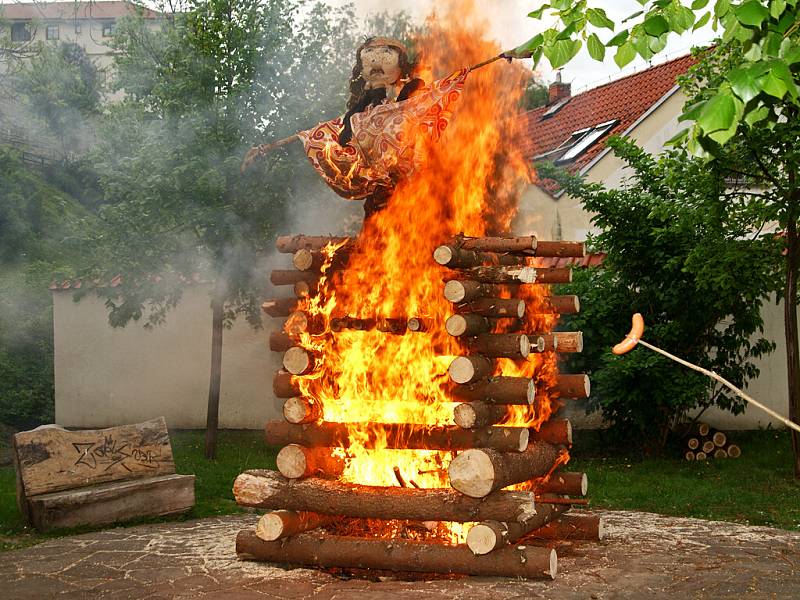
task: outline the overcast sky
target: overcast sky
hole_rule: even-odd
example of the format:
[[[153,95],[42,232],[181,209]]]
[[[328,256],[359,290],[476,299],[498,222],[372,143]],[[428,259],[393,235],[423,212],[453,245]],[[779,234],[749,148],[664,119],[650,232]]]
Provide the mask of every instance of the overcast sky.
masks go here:
[[[485,0],[476,2],[477,6],[485,7],[485,16],[489,23],[489,36],[497,40],[504,49],[511,49],[526,41],[543,28],[541,22],[528,18],[527,13],[543,4],[542,0]],[[562,80],[573,84],[573,92],[601,84],[647,66],[646,62],[639,58],[621,71],[613,61],[613,52],[608,53],[606,61],[601,64],[591,59],[585,49],[563,70]],[[360,11],[405,10],[421,20],[431,11],[431,7],[442,4],[429,0],[325,0],[328,4],[341,5],[352,1]],[[672,35],[665,51],[653,59],[654,64],[688,53],[692,46],[705,44],[713,38],[713,33],[708,25],[694,34]],[[603,7],[611,19],[617,23],[642,7],[636,0],[609,0],[604,2],[596,1],[591,5]],[[555,76],[545,59],[540,68],[542,77],[547,81],[552,81]]]

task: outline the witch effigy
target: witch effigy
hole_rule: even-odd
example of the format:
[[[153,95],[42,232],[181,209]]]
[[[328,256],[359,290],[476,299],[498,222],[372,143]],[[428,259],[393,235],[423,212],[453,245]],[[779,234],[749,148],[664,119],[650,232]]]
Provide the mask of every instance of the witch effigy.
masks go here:
[[[414,66],[402,41],[384,37],[370,37],[358,48],[350,85],[350,96],[345,114],[277,142],[255,146],[248,151],[242,164],[242,171],[275,148],[299,139],[312,166],[334,192],[349,200],[364,200],[365,216],[370,216],[385,206],[398,183],[420,169],[423,161],[419,142],[422,137],[437,142],[451,120],[453,107],[461,95],[467,75],[472,71],[501,58],[523,58],[517,53],[503,53],[475,66],[462,68],[446,77],[428,84],[413,75]]]

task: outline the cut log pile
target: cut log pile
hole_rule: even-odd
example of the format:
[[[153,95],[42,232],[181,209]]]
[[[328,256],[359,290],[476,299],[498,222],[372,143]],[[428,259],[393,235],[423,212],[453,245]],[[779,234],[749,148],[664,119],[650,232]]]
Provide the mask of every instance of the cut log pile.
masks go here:
[[[740,458],[742,449],[736,444],[730,441],[724,432],[711,428],[708,424],[699,422],[692,427],[690,434],[686,438],[684,457],[687,461],[700,461],[725,458]]]
[[[432,259],[442,267],[443,294],[453,311],[440,319],[396,314],[357,319],[345,314],[322,318],[308,309],[307,298],[325,294],[316,284],[327,271],[346,270],[357,241],[344,238],[289,236],[277,238],[278,251],[292,254],[293,270],[272,271],[272,283],[294,287],[294,297],[264,301],[262,308],[270,316],[287,318],[283,329],[269,334],[269,349],[283,353],[283,368],[273,379],[275,397],[284,398],[284,420],[265,423],[266,443],[280,447],[276,471],[247,471],[235,480],[233,493],[239,505],[269,510],[254,529],[240,532],[235,545],[240,558],[308,566],[540,578],[554,578],[558,567],[555,549],[525,540],[602,539],[601,519],[588,513],[579,517],[567,512],[572,504],[585,504],[586,475],[561,471],[573,439],[570,422],[555,417],[533,426],[513,426],[509,420],[519,410],[535,413],[548,398],[575,399],[589,396],[589,378],[582,374],[551,374],[544,378],[499,375],[498,361],[528,362],[543,353],[582,351],[582,333],[533,330],[529,323],[553,322],[552,315],[578,313],[580,304],[575,296],[552,296],[542,287],[542,299],[532,302],[524,287],[571,281],[570,268],[537,268],[534,257],[583,257],[583,244],[571,242],[540,242],[534,237],[455,237],[435,249]],[[435,331],[447,332],[462,350],[449,364],[449,396],[455,404],[453,424],[397,423],[341,423],[326,421],[323,403],[303,392],[302,377],[315,378],[324,366],[318,350],[302,345],[307,336],[336,336],[343,332],[375,331],[390,335],[421,335]],[[356,442],[361,449],[439,450],[453,458],[440,469],[451,487],[426,489],[393,468],[398,487],[365,485],[341,480],[349,460],[359,460],[347,451]],[[472,523],[462,543],[453,543],[441,533],[448,522]],[[364,528],[350,527],[343,536],[342,521],[364,523]],[[361,533],[375,530],[375,523],[386,523],[380,536]],[[406,536],[388,536],[401,523]],[[329,243],[337,246],[331,257]]]

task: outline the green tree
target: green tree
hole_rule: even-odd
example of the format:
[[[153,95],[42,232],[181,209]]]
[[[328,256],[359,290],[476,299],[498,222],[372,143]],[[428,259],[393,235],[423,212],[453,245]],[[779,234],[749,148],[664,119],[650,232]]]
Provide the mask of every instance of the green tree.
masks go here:
[[[521,100],[521,105],[524,110],[530,110],[547,105],[549,100],[549,88],[545,83],[536,77],[532,77],[528,83]]]
[[[702,375],[689,371],[658,354],[641,352],[619,357],[607,351],[630,326],[630,313],[641,312],[648,324],[647,339],[656,345],[714,371],[741,387],[759,372],[752,360],[772,350],[773,344],[757,335],[762,332],[761,300],[774,288],[775,273],[763,270],[763,264],[777,265],[778,243],[773,236],[752,235],[753,210],[746,197],[739,203],[727,194],[746,195],[748,191],[729,192],[719,170],[676,150],[656,159],[626,140],[611,138],[609,145],[634,173],[622,189],[608,189],[544,167],[540,174],[557,178],[566,191],[594,213],[593,222],[601,231],[590,243],[608,253],[601,268],[583,270],[568,290],[582,297],[582,314],[569,318],[563,326],[586,332],[595,343],[575,358],[573,367],[592,373],[594,401],[600,405],[615,434],[637,444],[664,446],[668,432],[694,408],[716,406],[738,413],[744,408],[743,401]]]
[[[302,20],[292,0],[196,0],[187,3],[186,10],[165,20],[160,31],[149,30],[140,18],[120,22],[115,40],[117,87],[126,93],[126,99],[112,109],[101,131],[96,160],[106,204],[99,212],[102,225],[92,244],[96,251],[93,275],[106,281],[118,274],[123,275],[119,287],[97,289],[105,295],[111,325],[123,326],[132,320],[144,320],[149,327],[163,321],[168,310],[180,302],[182,278],[198,273],[215,282],[212,298],[212,358],[208,403],[206,456],[214,457],[218,419],[223,327],[241,314],[257,327],[260,322],[259,307],[267,277],[259,265],[284,220],[287,203],[294,201],[305,173],[314,176],[298,149],[273,153],[265,166],[241,176],[239,166],[246,149],[254,143],[281,137],[342,112],[357,32],[348,11],[333,11],[320,5],[311,7]]]
[[[16,151],[0,148],[0,289],[0,385],[3,392],[0,396],[0,422],[21,428],[52,422],[54,415],[52,308],[49,287],[53,272],[63,269],[65,265],[79,260],[81,249],[74,241],[80,224],[89,224],[90,220],[84,208],[74,199],[48,184],[40,172],[25,165]]]
[[[73,43],[62,42],[57,45],[45,45],[39,54],[18,69],[13,76],[12,85],[26,100],[31,112],[42,120],[49,131],[58,138],[63,154],[87,147],[92,134],[88,119],[97,115],[100,107],[101,89],[101,79],[97,69],[83,48]]]
[[[728,172],[736,171],[746,181],[763,186],[750,197],[753,210],[760,209],[753,223],[775,220],[786,235],[782,286],[788,378],[789,419],[800,424],[800,343],[797,323],[798,277],[800,273],[800,238],[797,231],[800,208],[799,158],[797,122],[800,103],[800,11],[797,0],[638,0],[643,8],[626,18],[618,28],[596,1],[585,0],[553,0],[528,14],[536,20],[549,13],[557,22],[515,50],[518,56],[532,55],[535,64],[545,56],[554,68],[569,63],[585,44],[593,59],[603,60],[608,49],[614,49],[614,60],[621,68],[639,55],[647,60],[664,49],[669,34],[690,32],[710,22],[720,35],[695,72],[694,79],[683,82],[689,95],[681,119],[690,126],[672,141],[693,154],[718,163],[726,163]],[[795,476],[800,479],[800,435],[792,431]]]

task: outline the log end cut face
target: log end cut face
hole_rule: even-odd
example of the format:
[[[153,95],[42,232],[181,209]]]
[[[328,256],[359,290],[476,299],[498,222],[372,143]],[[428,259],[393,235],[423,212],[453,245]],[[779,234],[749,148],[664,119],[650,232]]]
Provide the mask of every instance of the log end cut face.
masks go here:
[[[281,449],[276,458],[276,463],[281,474],[285,477],[291,479],[298,479],[303,477],[306,473],[309,467],[304,449],[300,446],[296,444],[289,444]]]
[[[278,539],[282,536],[284,529],[284,524],[279,513],[274,512],[263,515],[259,520],[256,527],[256,535],[261,539],[265,541],[273,541]]]
[[[483,498],[493,491],[495,476],[494,466],[486,453],[478,449],[469,449],[459,454],[450,464],[448,471],[451,486],[458,491],[470,497],[477,498]]]
[[[445,283],[444,292],[445,298],[452,303],[458,303],[464,301],[466,294],[466,289],[463,283],[458,280],[451,280]]]

